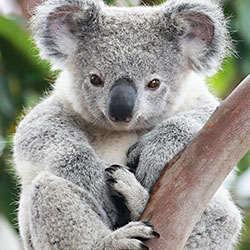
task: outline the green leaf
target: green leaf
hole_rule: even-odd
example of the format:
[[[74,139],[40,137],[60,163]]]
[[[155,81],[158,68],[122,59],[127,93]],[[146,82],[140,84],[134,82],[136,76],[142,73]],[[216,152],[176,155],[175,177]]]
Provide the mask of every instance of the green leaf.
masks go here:
[[[240,239],[241,240],[238,248],[240,250],[249,250],[250,248],[250,213],[249,213],[244,216],[245,217],[244,222],[243,231],[241,236]]]
[[[38,57],[39,53],[33,42],[30,37],[30,33],[27,31],[23,29],[13,20],[11,20],[2,16],[0,16],[0,38],[4,39],[23,55],[24,58],[37,67],[40,71],[44,72],[44,74],[48,74],[49,73],[49,69],[48,64],[42,63],[41,64],[41,59]],[[21,64],[21,61],[17,62]],[[1,50],[3,48],[1,47],[0,47]]]
[[[212,77],[208,78],[207,81],[209,85],[211,91],[214,92],[219,97],[223,99],[232,91],[231,87],[238,74],[237,65],[234,58],[228,58],[223,64],[222,70],[220,70],[217,74]]]
[[[250,1],[248,0],[242,0],[238,1],[234,1],[233,5],[237,14],[237,18],[235,20],[235,27],[237,31],[241,34],[244,39],[244,42],[248,44],[250,47],[250,34],[249,30],[250,20],[249,16],[250,12]]]
[[[240,175],[246,170],[250,167],[250,150],[240,161],[237,166],[238,166],[239,169],[238,174],[239,175]]]

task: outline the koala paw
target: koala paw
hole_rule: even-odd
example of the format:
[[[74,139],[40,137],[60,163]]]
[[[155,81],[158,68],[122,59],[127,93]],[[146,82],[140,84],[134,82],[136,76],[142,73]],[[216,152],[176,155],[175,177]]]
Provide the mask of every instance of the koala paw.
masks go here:
[[[160,234],[154,230],[153,226],[154,225],[149,222],[130,222],[130,223],[116,230],[109,235],[104,238],[104,244],[107,249],[117,250],[128,249],[138,250],[145,249],[149,249],[140,239],[148,239],[156,237],[160,237]]]
[[[107,176],[106,180],[107,184],[113,188],[116,191],[122,195],[126,197],[127,196],[134,190],[133,194],[136,190],[141,191],[142,187],[135,177],[135,175],[130,170],[128,167],[119,165],[113,165],[105,169],[106,174]]]
[[[131,184],[131,182],[135,182],[134,171],[133,169],[129,169],[128,167],[120,165],[113,165],[108,168],[105,169],[106,175],[107,173],[107,178],[106,180],[107,184],[114,188],[116,191],[122,194],[123,194],[123,189],[125,188],[126,190],[126,186]]]
[[[119,165],[113,165],[110,167],[105,169],[105,171],[107,175],[107,177],[106,181],[109,186],[120,195],[122,195],[125,201],[127,207],[130,211],[132,220],[137,220],[140,216],[147,202],[149,195],[147,191],[138,181],[135,176],[130,170],[128,167]]]

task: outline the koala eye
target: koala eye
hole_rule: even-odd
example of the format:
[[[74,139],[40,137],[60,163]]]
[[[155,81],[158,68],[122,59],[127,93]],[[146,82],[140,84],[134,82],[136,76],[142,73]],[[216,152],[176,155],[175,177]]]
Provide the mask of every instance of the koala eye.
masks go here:
[[[148,89],[153,90],[157,89],[160,85],[160,80],[156,79],[154,79],[148,83],[147,86]]]
[[[102,80],[98,75],[94,74],[93,73],[90,77],[90,80],[91,84],[95,86],[95,87],[99,87],[103,86],[104,82]]]

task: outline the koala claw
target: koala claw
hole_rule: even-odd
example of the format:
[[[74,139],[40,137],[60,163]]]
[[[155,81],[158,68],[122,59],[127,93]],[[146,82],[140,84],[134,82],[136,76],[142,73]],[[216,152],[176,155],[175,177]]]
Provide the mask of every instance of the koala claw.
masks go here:
[[[142,243],[140,245],[142,250],[143,249],[148,249],[150,248],[146,245]]]
[[[105,243],[104,244],[105,246],[109,246],[109,249],[133,249],[137,250],[145,249],[149,249],[149,247],[144,244],[140,239],[150,239],[156,237],[158,237],[158,233],[152,228],[151,223],[146,224],[148,223],[138,221],[140,222],[131,222],[126,225],[125,226],[118,229],[109,235],[105,238],[104,239]]]
[[[111,177],[107,179],[106,182],[111,185],[115,184],[113,183],[117,183],[117,182],[114,178]]]
[[[124,194],[124,191],[131,187],[131,184],[135,183],[136,187],[137,181],[134,175],[126,166],[117,165],[113,165],[108,168],[105,169],[106,175],[107,173],[107,178],[106,180],[107,184],[111,186],[119,193]]]
[[[103,171],[108,172],[111,174],[119,168],[121,168],[121,166],[117,165],[114,165],[110,166],[111,167],[105,169],[105,170]]]
[[[152,233],[152,235],[158,238],[160,238],[160,235],[157,231],[153,230]]]
[[[148,226],[153,228],[155,226],[150,222],[143,221],[142,223]]]

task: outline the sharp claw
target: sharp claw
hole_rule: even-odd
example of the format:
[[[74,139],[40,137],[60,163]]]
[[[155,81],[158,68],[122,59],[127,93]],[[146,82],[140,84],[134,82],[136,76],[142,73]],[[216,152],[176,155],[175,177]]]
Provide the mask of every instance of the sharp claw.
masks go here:
[[[158,238],[160,237],[160,234],[154,230],[152,231],[152,235]]]
[[[148,249],[150,248],[146,245],[142,243],[140,243],[140,244],[141,249]]]
[[[115,169],[108,167],[110,168],[107,168],[103,171],[108,172],[112,174],[115,170]]]
[[[117,183],[117,182],[114,178],[110,178],[106,180],[108,182],[114,184],[112,183]]]
[[[112,165],[109,167],[115,169],[117,168],[121,168],[121,166],[116,164]]]
[[[155,226],[150,222],[143,221],[142,223],[145,225],[153,228]]]

